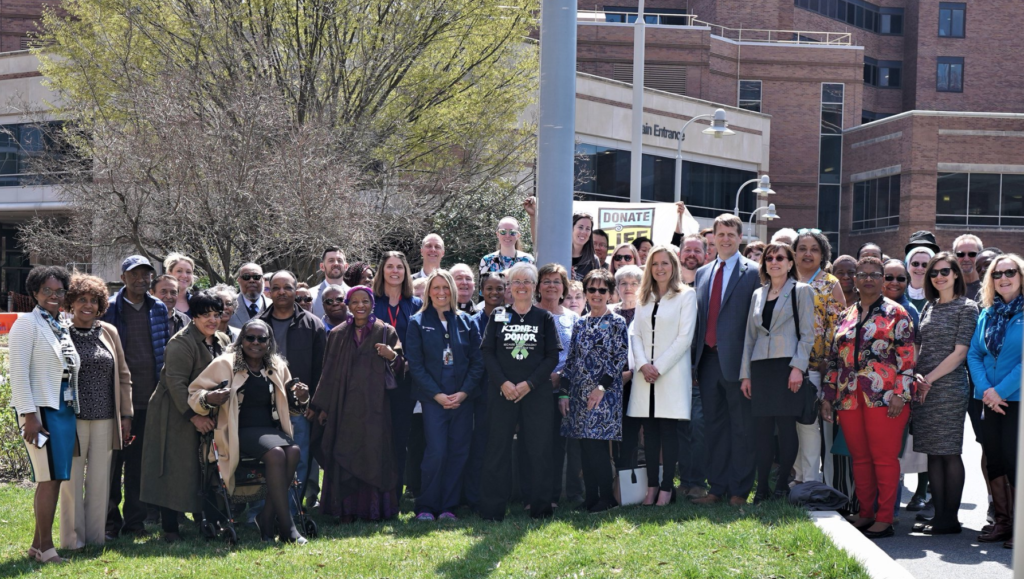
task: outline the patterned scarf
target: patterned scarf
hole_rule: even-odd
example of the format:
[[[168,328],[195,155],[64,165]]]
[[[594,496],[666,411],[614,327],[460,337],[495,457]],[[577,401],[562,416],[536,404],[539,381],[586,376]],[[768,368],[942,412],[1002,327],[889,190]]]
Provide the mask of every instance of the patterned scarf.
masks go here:
[[[58,341],[61,348],[61,357],[63,369],[62,382],[62,387],[66,386],[71,398],[63,401],[72,407],[77,415],[80,411],[78,395],[78,372],[81,364],[80,357],[71,338],[69,329],[70,323],[61,321],[42,308],[37,306],[40,313],[47,322]]]
[[[1010,320],[1024,309],[1024,293],[1007,304],[998,296],[991,306],[984,334],[984,340],[987,348],[993,355],[998,356],[1004,341],[1005,334]]]

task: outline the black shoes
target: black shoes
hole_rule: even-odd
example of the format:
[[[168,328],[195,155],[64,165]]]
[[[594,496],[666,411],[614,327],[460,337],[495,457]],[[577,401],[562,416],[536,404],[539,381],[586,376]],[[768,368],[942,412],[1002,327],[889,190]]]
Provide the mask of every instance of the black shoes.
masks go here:
[[[905,508],[906,511],[914,512],[923,510],[927,508],[927,503],[925,499],[921,497],[914,495],[911,499]]]
[[[619,506],[619,505],[615,499],[601,499],[587,509],[589,513],[596,514],[608,511]]]
[[[894,536],[894,529],[892,525],[888,525],[886,528],[880,531],[872,531],[865,529],[863,532],[864,536],[870,539],[878,539],[883,538],[890,537]]]

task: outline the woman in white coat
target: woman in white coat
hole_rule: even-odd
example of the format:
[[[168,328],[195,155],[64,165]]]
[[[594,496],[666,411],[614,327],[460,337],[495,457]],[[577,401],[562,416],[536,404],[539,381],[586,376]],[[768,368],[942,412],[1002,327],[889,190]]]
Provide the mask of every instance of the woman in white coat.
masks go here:
[[[690,349],[697,316],[696,296],[695,291],[682,283],[678,256],[667,245],[651,249],[646,263],[634,320],[630,328],[631,349],[638,372],[628,401],[627,416],[644,419],[644,447],[647,460],[648,492],[643,504],[665,506],[673,500],[674,466],[678,451],[677,429],[679,420],[690,420],[692,380]],[[659,476],[659,456],[666,457],[664,472]]]

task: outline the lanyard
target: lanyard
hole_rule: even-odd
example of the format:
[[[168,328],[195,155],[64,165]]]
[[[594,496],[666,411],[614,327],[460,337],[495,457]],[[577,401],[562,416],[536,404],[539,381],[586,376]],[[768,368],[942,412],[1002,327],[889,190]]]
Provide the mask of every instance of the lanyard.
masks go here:
[[[807,283],[809,283],[813,282],[820,273],[822,271],[820,266],[816,271],[809,279]]]
[[[397,323],[398,317],[400,313],[400,305],[396,306],[393,313],[390,304],[386,304],[386,308],[391,326],[397,329]]]

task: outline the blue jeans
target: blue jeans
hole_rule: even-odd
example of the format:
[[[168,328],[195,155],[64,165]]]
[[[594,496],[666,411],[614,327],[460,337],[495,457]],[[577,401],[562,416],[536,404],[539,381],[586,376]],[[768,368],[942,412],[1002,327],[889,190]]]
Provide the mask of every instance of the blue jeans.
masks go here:
[[[707,468],[707,449],[705,439],[705,425],[702,401],[699,388],[693,387],[692,392],[691,417],[690,421],[680,421],[678,426],[679,450],[679,471],[681,486],[706,488]]]
[[[436,514],[453,511],[459,504],[464,470],[469,457],[473,425],[473,402],[465,402],[454,410],[446,410],[434,401],[423,402],[423,427],[426,444],[421,467],[422,471],[420,492],[416,501],[416,512]]]

